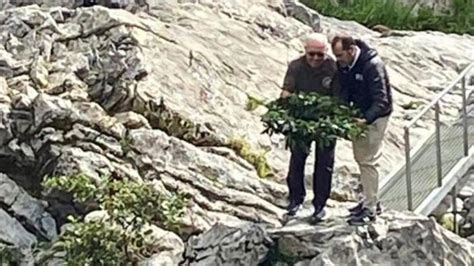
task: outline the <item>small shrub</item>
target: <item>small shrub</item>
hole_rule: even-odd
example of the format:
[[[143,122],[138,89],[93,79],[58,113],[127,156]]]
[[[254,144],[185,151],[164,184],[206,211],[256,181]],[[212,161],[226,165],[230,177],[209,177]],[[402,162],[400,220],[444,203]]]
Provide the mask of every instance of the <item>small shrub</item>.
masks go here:
[[[130,151],[133,143],[133,139],[132,139],[128,136],[124,136],[120,141],[120,143],[123,153],[126,154]]]
[[[79,175],[52,177],[43,180],[43,186],[72,193],[76,201],[82,203],[92,200],[97,202],[100,210],[106,210],[107,216],[100,220],[85,221],[84,219],[69,217],[70,223],[52,246],[52,250],[65,252],[65,261],[70,265],[116,265],[133,264],[153,254],[153,246],[145,240],[151,231],[145,231],[145,224],[155,224],[172,231],[179,232],[180,219],[184,213],[185,200],[184,195],[180,194],[167,197],[161,195],[149,185],[138,183],[127,179],[119,180],[106,179],[99,185],[94,184],[86,175],[78,174]]]
[[[439,222],[441,225],[441,226],[450,231],[454,231],[454,220],[453,222],[454,216],[450,215],[444,214],[441,218]]]
[[[141,256],[146,256],[147,254],[139,249],[143,246],[130,244],[124,241],[135,239],[137,235],[114,224],[112,220],[98,221],[92,221],[86,222],[70,217],[70,224],[68,224],[66,229],[60,236],[59,240],[53,244],[53,249],[59,251],[64,251],[65,255],[64,259],[68,265],[112,265],[122,262],[128,262],[132,263],[137,262]]]
[[[14,265],[18,265],[18,264],[21,260],[20,252],[14,247],[7,246],[3,245],[0,245],[0,265],[4,266]]]
[[[264,105],[264,104],[263,100],[257,98],[249,95],[247,95],[247,99],[246,108],[244,108],[248,111],[253,111],[259,107],[260,105]]]
[[[257,174],[261,177],[270,177],[273,175],[273,171],[268,162],[266,158],[268,151],[262,150],[257,150],[253,149],[249,143],[243,138],[239,137],[231,138],[227,144],[228,147],[232,149],[241,157],[255,167]]]
[[[71,193],[75,201],[84,203],[97,197],[98,196],[96,193],[98,189],[89,177],[83,174],[76,174],[78,175],[64,176],[60,176],[43,179],[42,186],[46,188],[51,188],[59,190],[66,192]]]

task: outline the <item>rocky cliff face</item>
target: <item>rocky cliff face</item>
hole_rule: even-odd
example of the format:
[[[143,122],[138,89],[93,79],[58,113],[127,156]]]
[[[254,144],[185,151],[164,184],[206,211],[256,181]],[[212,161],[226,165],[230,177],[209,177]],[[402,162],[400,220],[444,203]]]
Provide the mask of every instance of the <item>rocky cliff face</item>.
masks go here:
[[[232,228],[240,226],[242,222],[261,223],[277,228],[282,227],[286,193],[285,178],[289,153],[283,147],[283,140],[263,135],[259,116],[263,110],[246,111],[247,94],[269,101],[277,96],[287,63],[302,51],[301,38],[315,26],[313,17],[293,1],[261,1],[157,1],[142,5],[130,3],[127,9],[111,9],[101,6],[78,8],[76,1],[62,1],[63,8],[51,5],[16,7],[13,1],[0,15],[0,186],[0,221],[1,227],[0,242],[25,248],[25,252],[37,242],[54,238],[69,213],[81,213],[81,209],[63,196],[45,194],[39,185],[44,176],[65,175],[81,172],[97,180],[105,176],[124,177],[153,182],[157,190],[163,193],[182,191],[192,195],[184,220],[183,238],[208,230],[217,222]],[[387,64],[394,90],[395,110],[385,142],[386,148],[382,163],[385,174],[402,159],[401,125],[456,75],[457,70],[473,59],[474,37],[450,35],[432,32],[410,33],[404,37],[379,38],[378,34],[355,23],[322,17],[322,30],[329,35],[343,31],[354,33],[376,47]],[[350,200],[357,197],[357,168],[353,160],[349,142],[339,141],[337,149],[337,160],[333,199]],[[266,157],[273,171],[273,178],[263,179],[258,177],[255,167],[226,145],[237,137],[245,139],[253,148],[268,151]],[[442,106],[444,120],[456,119],[458,113],[459,94],[451,94]],[[407,230],[419,230],[426,241],[445,239],[437,233],[430,235],[431,225],[412,223]],[[414,132],[414,144],[433,126],[429,115]],[[310,229],[309,238],[322,230],[343,236],[353,231],[340,224],[343,229],[339,234],[332,228]],[[281,237],[278,243],[292,243],[292,228],[285,239],[286,229],[273,229]],[[461,261],[468,263],[473,254],[472,246],[462,241],[464,249]],[[302,257],[309,261],[320,253],[309,252]],[[17,1],[17,5],[29,4],[33,1]],[[313,164],[308,161],[308,177]],[[449,243],[459,241],[451,235]]]

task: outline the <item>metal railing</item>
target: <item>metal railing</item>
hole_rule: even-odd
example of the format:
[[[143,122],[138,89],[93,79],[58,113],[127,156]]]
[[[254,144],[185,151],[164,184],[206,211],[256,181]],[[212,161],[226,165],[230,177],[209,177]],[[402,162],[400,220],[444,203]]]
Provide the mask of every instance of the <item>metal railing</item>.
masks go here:
[[[469,147],[468,138],[467,108],[466,81],[466,76],[474,67],[474,62],[466,67],[454,80],[427,105],[412,119],[404,126],[405,154],[405,163],[406,191],[408,210],[413,211],[412,174],[412,167],[410,139],[410,129],[429,111],[434,107],[435,113],[435,124],[436,130],[435,135],[436,157],[437,186],[442,187],[443,172],[441,134],[440,107],[440,101],[447,93],[455,89],[457,84],[461,81],[462,99],[462,108],[463,146],[463,155],[468,156]]]

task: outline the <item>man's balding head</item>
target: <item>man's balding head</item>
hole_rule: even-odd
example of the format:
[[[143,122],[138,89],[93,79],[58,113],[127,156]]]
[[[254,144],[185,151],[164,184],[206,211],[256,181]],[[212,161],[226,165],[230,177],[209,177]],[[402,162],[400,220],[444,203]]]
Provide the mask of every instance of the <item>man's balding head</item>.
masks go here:
[[[313,67],[317,67],[323,63],[326,57],[326,53],[328,49],[329,44],[327,38],[324,34],[318,33],[310,33],[306,38],[304,42],[305,53],[306,55],[306,59],[309,65]]]
[[[329,46],[327,38],[324,34],[318,33],[312,33],[308,35],[307,34],[305,41],[305,48],[310,47],[318,48],[319,49],[323,49],[327,50],[328,46]]]

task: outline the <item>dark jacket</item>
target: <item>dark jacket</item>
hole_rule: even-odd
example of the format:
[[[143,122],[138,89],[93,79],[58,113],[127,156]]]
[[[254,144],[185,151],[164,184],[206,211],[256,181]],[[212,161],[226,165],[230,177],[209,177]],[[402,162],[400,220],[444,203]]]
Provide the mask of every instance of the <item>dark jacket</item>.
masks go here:
[[[311,67],[307,62],[304,55],[299,58],[294,60],[289,64],[283,83],[282,89],[292,92],[316,92],[325,95],[335,96],[339,95],[340,87],[337,78],[337,66],[336,61],[329,57],[319,66],[315,68]]]
[[[390,115],[392,111],[392,97],[390,84],[386,69],[384,64],[380,57],[375,50],[362,41],[356,39],[356,44],[360,49],[360,55],[353,68],[349,70],[348,67],[344,68],[339,67],[339,79],[341,86],[341,94],[343,99],[349,103],[353,103],[356,107],[360,109],[364,117],[369,124],[373,123],[376,119]]]

